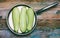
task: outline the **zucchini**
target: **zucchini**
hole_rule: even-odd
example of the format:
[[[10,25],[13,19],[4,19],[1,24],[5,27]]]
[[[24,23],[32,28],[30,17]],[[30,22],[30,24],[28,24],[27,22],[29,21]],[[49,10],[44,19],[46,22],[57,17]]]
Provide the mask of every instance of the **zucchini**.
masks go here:
[[[12,11],[12,17],[14,29],[14,31],[18,32],[19,26],[19,10],[16,6]]]
[[[28,31],[32,29],[34,18],[34,11],[30,8],[28,8],[27,11],[28,20],[27,29]]]
[[[26,7],[22,7],[21,10],[20,21],[20,28],[21,32],[25,32],[26,30],[26,22],[27,24],[26,19]]]

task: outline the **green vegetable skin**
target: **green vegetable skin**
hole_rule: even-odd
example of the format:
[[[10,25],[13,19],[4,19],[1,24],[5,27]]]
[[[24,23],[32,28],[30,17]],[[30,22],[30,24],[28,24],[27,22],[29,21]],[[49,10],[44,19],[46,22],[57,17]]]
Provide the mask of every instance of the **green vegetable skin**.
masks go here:
[[[26,7],[23,7],[21,10],[20,21],[20,30],[23,32],[27,31],[26,30],[26,22],[27,24],[26,19]]]
[[[27,13],[28,19],[27,30],[31,30],[33,25],[34,17],[34,11],[30,8],[28,8]]]
[[[16,6],[12,11],[12,18],[14,27],[14,31],[18,32],[19,26],[19,10]]]

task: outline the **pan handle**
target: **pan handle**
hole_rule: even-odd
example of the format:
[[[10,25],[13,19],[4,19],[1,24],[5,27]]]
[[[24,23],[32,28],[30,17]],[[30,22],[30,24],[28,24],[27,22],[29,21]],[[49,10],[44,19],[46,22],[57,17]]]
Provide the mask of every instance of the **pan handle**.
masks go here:
[[[51,4],[45,7],[44,7],[41,9],[37,11],[36,10],[37,15],[43,14],[41,13],[49,9],[58,5],[58,2],[55,2]]]

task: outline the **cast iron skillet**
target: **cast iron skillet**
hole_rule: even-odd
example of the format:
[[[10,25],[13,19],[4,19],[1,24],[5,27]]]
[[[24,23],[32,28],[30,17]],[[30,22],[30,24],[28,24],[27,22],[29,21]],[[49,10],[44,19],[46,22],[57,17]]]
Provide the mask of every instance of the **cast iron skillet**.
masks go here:
[[[37,15],[39,15],[43,13],[41,12],[48,10],[48,9],[57,5],[59,4],[56,2],[54,2],[54,3],[43,8],[38,10],[35,12],[34,11],[35,18],[35,22],[33,27],[32,30],[26,33],[18,33],[13,30],[10,26],[9,23],[9,19],[8,21],[9,17],[9,16],[12,10],[16,7],[21,6],[25,6],[29,8],[32,8],[30,6],[22,4],[14,6],[9,12],[6,20],[7,22],[8,29],[13,33],[17,35],[27,35],[31,33],[31,31],[32,33],[35,28],[37,24]]]

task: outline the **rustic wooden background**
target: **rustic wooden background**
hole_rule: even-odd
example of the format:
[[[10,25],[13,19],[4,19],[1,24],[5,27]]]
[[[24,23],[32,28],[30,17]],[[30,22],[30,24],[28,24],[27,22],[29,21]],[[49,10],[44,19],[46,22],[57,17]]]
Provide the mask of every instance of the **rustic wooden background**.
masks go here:
[[[7,0],[0,0],[0,38],[30,38],[31,36],[31,34],[27,36],[22,36],[24,37],[20,36],[17,36],[10,32],[7,27],[6,20],[7,14],[8,14],[10,9],[14,6],[20,4],[25,4],[30,6],[35,10],[33,11],[37,11],[37,10],[42,8],[56,1],[59,2],[59,5],[55,7],[50,9],[50,10],[43,12],[43,14],[37,16],[38,21],[37,19],[37,25],[36,29],[40,29],[38,30],[39,35],[40,34],[41,34],[41,38],[49,38],[47,37],[48,35],[47,34],[52,31],[53,31],[53,33],[56,28],[60,28],[60,14],[56,14],[57,11],[60,10],[60,0],[9,0],[11,1]],[[39,31],[40,30],[42,29],[43,32],[39,33]],[[60,34],[60,32],[55,32],[58,33]],[[48,26],[48,30],[47,28]],[[52,29],[52,30],[51,31],[51,29]],[[48,32],[45,32],[46,31]],[[32,32],[32,34],[33,34],[33,33]],[[39,36],[39,38],[40,38],[40,37]]]

